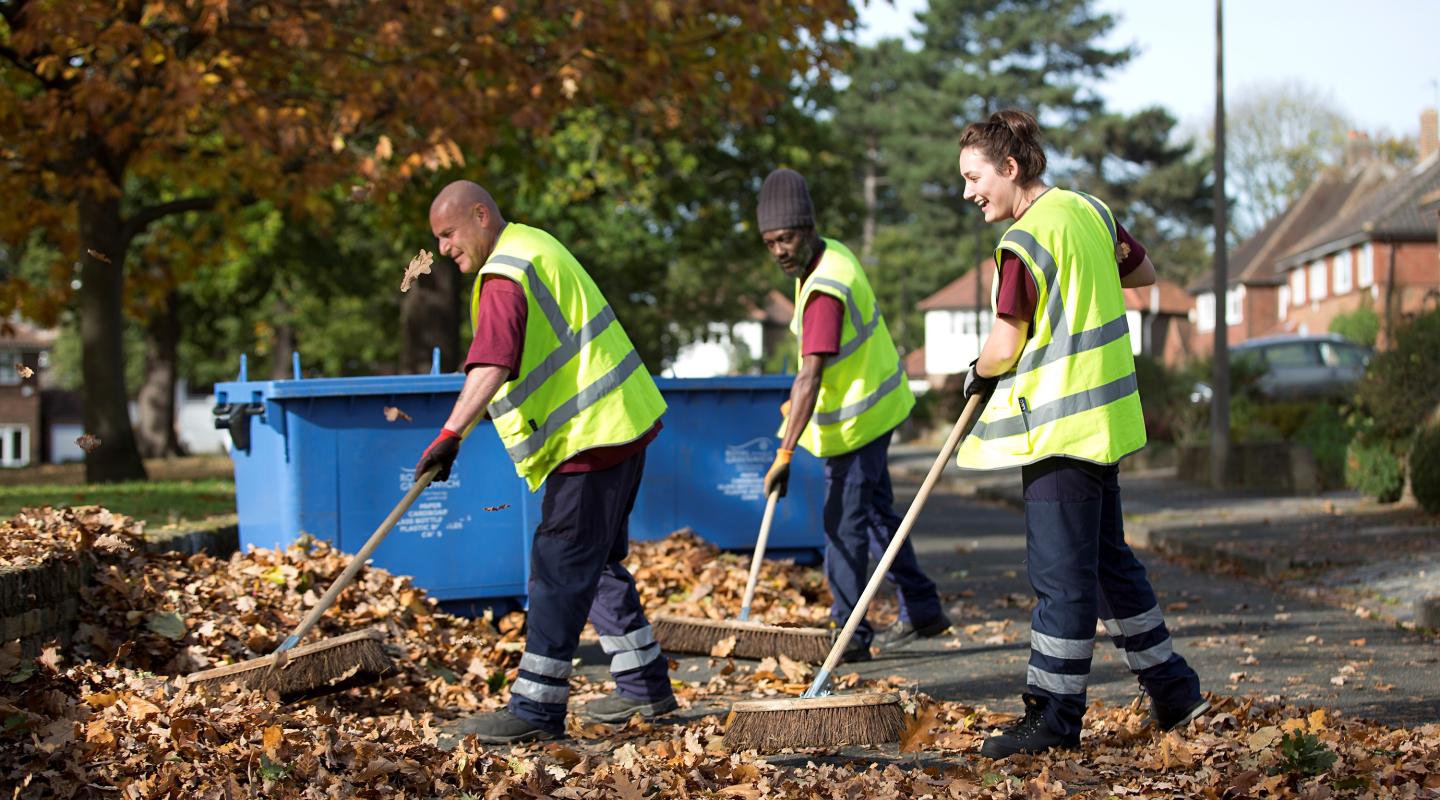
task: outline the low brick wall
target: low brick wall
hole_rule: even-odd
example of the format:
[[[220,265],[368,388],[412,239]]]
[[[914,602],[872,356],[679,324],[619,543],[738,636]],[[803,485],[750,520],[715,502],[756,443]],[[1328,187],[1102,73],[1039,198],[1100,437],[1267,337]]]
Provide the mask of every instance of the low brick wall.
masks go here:
[[[1298,495],[1317,495],[1322,489],[1319,469],[1311,451],[1303,446],[1282,442],[1235,444],[1231,446],[1226,484],[1230,488],[1263,489]],[[1177,476],[1191,482],[1208,484],[1210,472],[1210,445],[1193,445],[1178,448]]]
[[[52,561],[29,567],[0,567],[0,643],[20,640],[23,654],[28,657],[39,653],[46,643],[57,640],[68,645],[75,631],[81,591],[90,582],[95,566],[91,559]],[[232,516],[209,521],[205,524],[186,529],[162,531],[146,535],[145,550],[151,552],[208,553],[217,557],[227,557],[239,548],[238,523]]]

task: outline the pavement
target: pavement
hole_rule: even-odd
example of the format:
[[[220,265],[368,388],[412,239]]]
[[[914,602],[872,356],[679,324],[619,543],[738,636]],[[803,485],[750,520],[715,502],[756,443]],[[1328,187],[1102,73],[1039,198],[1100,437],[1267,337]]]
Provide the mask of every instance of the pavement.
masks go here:
[[[1121,473],[1127,536],[1147,565],[1178,650],[1198,670],[1205,691],[1318,707],[1394,725],[1410,726],[1440,720],[1440,638],[1414,623],[1415,602],[1440,592],[1440,541],[1435,520],[1412,506],[1381,506],[1350,492],[1290,498],[1257,492],[1219,491],[1183,480],[1172,470]],[[1025,574],[1025,539],[1018,470],[995,473],[964,472],[949,464],[916,525],[913,538],[921,562],[936,581],[955,625],[952,633],[879,655],[874,661],[840,668],[872,678],[887,678],[939,698],[1018,713],[1029,646],[1029,616],[1033,600]],[[1100,629],[1090,688],[1090,701],[1121,705],[1135,700],[1138,685]],[[935,448],[897,446],[891,450],[898,511],[907,508],[935,457]],[[674,678],[702,682],[726,665],[716,658],[680,657]],[[605,680],[605,657],[594,644],[581,647],[582,670],[593,680]],[[894,618],[892,593],[886,590],[871,613],[880,626]],[[724,710],[693,708],[687,717]]]

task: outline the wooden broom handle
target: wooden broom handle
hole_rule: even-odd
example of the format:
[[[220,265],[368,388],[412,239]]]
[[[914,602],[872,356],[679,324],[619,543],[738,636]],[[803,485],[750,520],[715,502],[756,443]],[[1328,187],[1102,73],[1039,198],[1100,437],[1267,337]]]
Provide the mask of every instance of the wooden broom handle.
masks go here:
[[[346,567],[318,602],[286,640],[273,652],[277,655],[295,646],[313,627],[334,602],[342,590],[347,587],[361,568],[399,520],[434,478],[440,468],[436,467],[421,475]]]
[[[970,398],[925,479],[894,537],[884,553],[843,629],[833,645],[821,670],[806,696],[812,696],[828,678],[838,663],[855,630],[865,615],[869,605],[908,536],[931,491],[962,440],[970,432],[978,418],[983,403],[978,393]]]
[[[751,606],[757,586],[761,566],[779,497],[779,493],[776,489],[768,497],[756,545],[752,557],[747,584],[738,618],[741,622],[748,620]]]

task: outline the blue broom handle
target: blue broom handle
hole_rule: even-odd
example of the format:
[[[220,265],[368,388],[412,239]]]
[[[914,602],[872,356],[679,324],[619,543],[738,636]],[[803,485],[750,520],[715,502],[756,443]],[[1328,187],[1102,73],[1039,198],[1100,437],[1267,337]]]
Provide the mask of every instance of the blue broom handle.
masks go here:
[[[774,515],[779,497],[779,493],[777,489],[771,493],[768,498],[756,544],[751,561],[747,585],[738,617],[739,621],[747,621],[758,582],[761,564],[764,556]]]
[[[910,506],[897,532],[883,555],[844,627],[832,646],[826,660],[802,698],[828,695],[831,673],[837,666],[856,629],[865,616],[868,606],[905,542],[928,497],[960,443],[973,427],[979,415],[982,404],[981,396],[977,394],[970,398],[925,479],[916,497]]]
[[[294,647],[313,627],[334,602],[342,590],[347,587],[361,568],[399,520],[434,478],[439,469],[435,467],[420,476],[405,495],[370,537],[314,607],[291,634],[272,654],[277,655]]]

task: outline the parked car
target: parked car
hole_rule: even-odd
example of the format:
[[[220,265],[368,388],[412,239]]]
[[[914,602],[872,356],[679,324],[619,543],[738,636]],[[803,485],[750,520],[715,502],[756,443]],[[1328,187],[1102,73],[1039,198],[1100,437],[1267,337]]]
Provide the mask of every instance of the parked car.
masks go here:
[[[1256,375],[1254,387],[1259,395],[1268,399],[1291,400],[1348,396],[1362,377],[1374,351],[1333,334],[1319,335],[1280,335],[1247,340],[1230,349],[1232,373]],[[1192,402],[1209,402],[1212,392],[1206,383],[1197,383],[1191,395]]]

